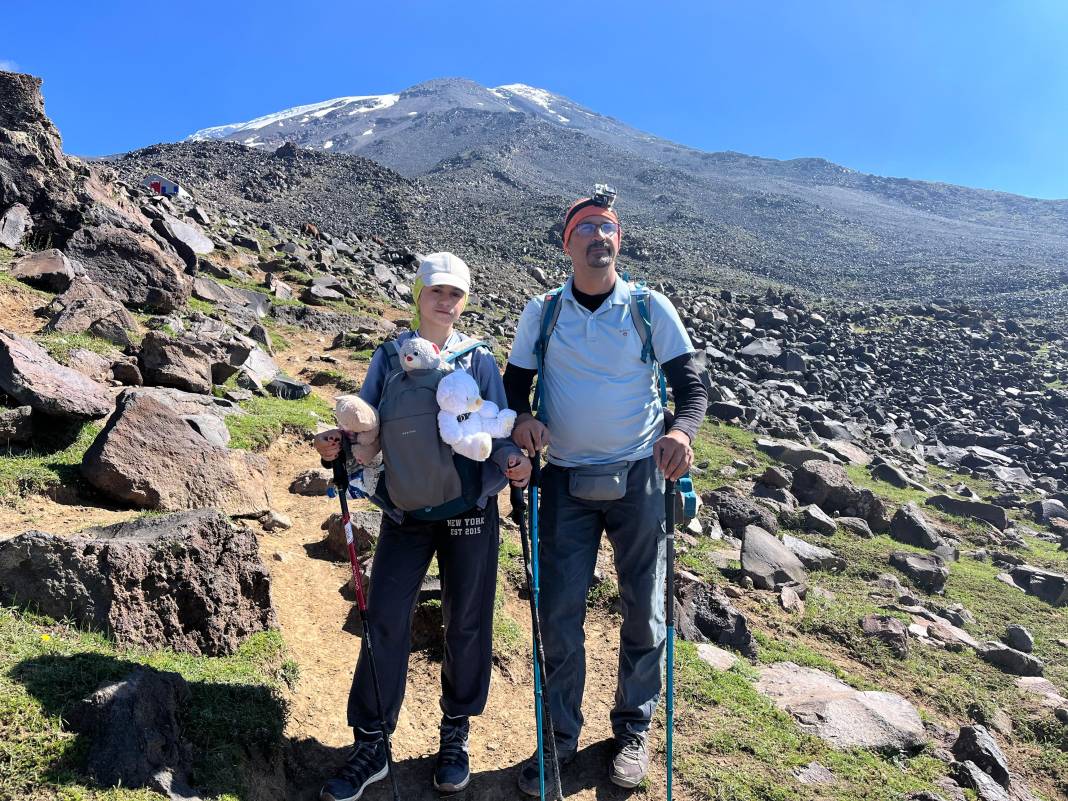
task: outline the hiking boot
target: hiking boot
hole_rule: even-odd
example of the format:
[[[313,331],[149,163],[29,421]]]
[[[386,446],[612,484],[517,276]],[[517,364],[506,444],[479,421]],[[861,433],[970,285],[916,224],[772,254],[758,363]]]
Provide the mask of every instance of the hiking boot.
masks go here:
[[[518,787],[524,794],[534,797],[540,797],[538,754],[536,750],[533,755],[521,765],[518,780]],[[546,789],[552,787],[553,779],[552,773],[553,769],[547,743],[544,749],[545,777]],[[575,755],[574,751],[566,752],[557,743],[559,765],[562,771],[565,766],[572,761]]]
[[[647,732],[641,731],[628,731],[616,737],[616,753],[611,761],[610,772],[611,781],[618,786],[626,788],[633,788],[639,785],[644,778],[648,769]]]
[[[436,759],[433,783],[434,788],[440,792],[448,793],[460,791],[468,785],[470,778],[468,745],[469,721],[468,717],[454,717],[443,716],[440,725],[440,738],[439,751]]]
[[[357,729],[355,743],[344,765],[338,775],[326,782],[320,793],[320,801],[356,801],[361,798],[366,787],[388,776],[388,767],[384,739],[381,732],[365,732]]]

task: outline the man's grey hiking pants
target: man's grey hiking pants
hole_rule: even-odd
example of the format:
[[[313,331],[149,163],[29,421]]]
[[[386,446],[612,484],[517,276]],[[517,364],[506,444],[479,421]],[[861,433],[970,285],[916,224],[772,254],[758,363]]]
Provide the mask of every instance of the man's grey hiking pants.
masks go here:
[[[540,527],[540,609],[549,688],[548,700],[561,753],[575,751],[583,720],[581,706],[586,670],[584,627],[588,591],[592,582],[601,534],[605,531],[613,548],[622,607],[617,687],[610,718],[614,734],[647,730],[661,692],[661,664],[665,651],[666,632],[664,598],[666,553],[664,483],[652,457],[631,463],[625,498],[615,501],[585,501],[569,495],[568,469],[549,464],[543,469]]]
[[[390,732],[395,728],[404,696],[411,645],[411,625],[422,581],[435,553],[440,572],[445,640],[440,707],[450,717],[477,715],[485,708],[491,676],[493,614],[496,589],[499,541],[499,514],[495,495],[484,510],[473,509],[457,518],[432,523],[408,519],[399,525],[385,515],[372,566],[368,613],[384,710]],[[381,731],[371,674],[365,650],[361,649],[348,701],[348,725],[367,731]]]

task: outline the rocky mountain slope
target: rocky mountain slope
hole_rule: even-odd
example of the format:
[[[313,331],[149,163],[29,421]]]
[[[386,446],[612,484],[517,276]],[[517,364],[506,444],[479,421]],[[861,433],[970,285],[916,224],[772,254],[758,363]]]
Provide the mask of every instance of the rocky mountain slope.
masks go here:
[[[644,249],[655,266],[706,280],[733,269],[821,292],[868,298],[988,298],[1004,293],[1061,290],[1068,261],[1068,201],[1046,201],[957,186],[867,175],[815,158],[778,161],[731,153],[703,152],[649,135],[548,92],[519,84],[489,89],[463,79],[438,79],[395,94],[368,98],[343,98],[277,113],[248,123],[196,132],[190,140],[228,139],[269,151],[288,140],[307,148],[364,155],[411,178],[423,177],[446,198],[460,199],[455,213],[486,204],[506,217],[519,209],[537,234],[549,230],[558,214],[538,215],[543,196],[567,200],[585,193],[595,181],[608,181],[619,187],[628,220],[651,241]]]
[[[169,798],[310,799],[344,755],[343,708],[359,634],[339,528],[308,439],[330,420],[333,397],[358,388],[374,346],[408,323],[413,253],[433,242],[427,221],[453,220],[445,235],[478,242],[476,291],[463,317],[464,330],[487,339],[502,359],[523,302],[564,270],[507,254],[551,247],[551,235],[509,242],[484,204],[485,230],[466,231],[425,179],[412,180],[361,157],[287,148],[272,152],[218,141],[159,146],[106,165],[68,158],[30,76],[0,74],[0,463],[0,798],[142,801]],[[794,799],[805,801],[1068,800],[1068,343],[1062,320],[999,314],[968,304],[822,302],[784,288],[727,290],[662,274],[656,280],[679,310],[705,367],[711,405],[695,445],[694,480],[704,502],[698,518],[678,534],[679,647],[676,797],[684,801]],[[514,767],[533,747],[529,634],[516,529],[503,529],[490,708],[472,729],[473,799],[514,799]],[[620,602],[607,546],[589,596],[588,728],[564,788],[573,800],[622,799],[603,772],[612,682]],[[439,585],[430,580],[414,616],[417,650],[396,742],[404,798],[431,799],[427,755],[435,746],[441,639]],[[144,171],[168,164],[191,194],[168,201],[138,186]],[[652,778],[637,797],[663,799],[662,721],[655,722]],[[361,551],[374,549],[377,513],[362,506],[357,519]]]

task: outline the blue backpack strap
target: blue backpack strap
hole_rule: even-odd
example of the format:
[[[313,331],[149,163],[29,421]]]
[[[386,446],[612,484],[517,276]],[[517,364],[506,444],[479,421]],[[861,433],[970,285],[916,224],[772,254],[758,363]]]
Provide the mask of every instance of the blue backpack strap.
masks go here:
[[[488,344],[481,340],[468,339],[462,343],[458,349],[454,350],[447,350],[442,353],[443,361],[447,364],[453,363],[467,354],[476,350],[481,347],[488,348]]]
[[[564,287],[558,287],[545,295],[541,314],[539,335],[534,347],[538,379],[535,386],[531,408],[536,415],[539,409],[545,362],[545,354],[549,340],[557,322],[561,311],[561,295]]]
[[[635,283],[631,285],[630,304],[631,314],[633,322],[642,344],[642,353],[641,358],[643,362],[651,363],[657,378],[661,403],[665,408],[668,402],[666,381],[654,351],[653,340],[653,333],[650,310],[650,291],[643,284]]]

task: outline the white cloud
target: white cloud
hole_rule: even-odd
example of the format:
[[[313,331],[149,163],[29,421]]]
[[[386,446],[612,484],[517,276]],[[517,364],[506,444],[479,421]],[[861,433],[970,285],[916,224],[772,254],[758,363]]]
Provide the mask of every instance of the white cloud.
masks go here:
[[[17,63],[15,61],[6,59],[0,59],[0,71],[20,72],[21,70]]]

